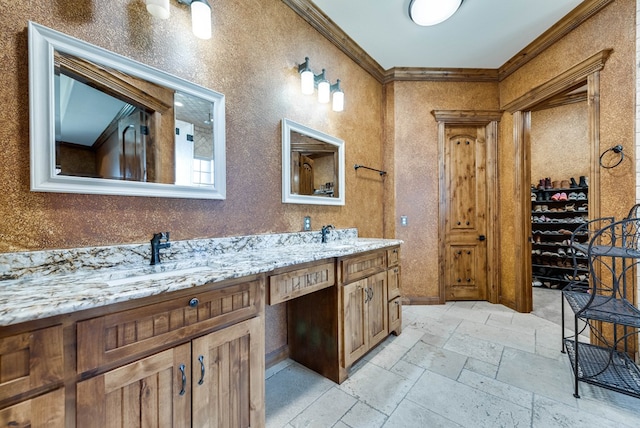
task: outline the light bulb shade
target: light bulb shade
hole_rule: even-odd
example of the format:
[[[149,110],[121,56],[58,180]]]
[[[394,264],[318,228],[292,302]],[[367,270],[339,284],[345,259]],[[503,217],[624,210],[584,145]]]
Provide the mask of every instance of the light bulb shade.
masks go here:
[[[409,7],[409,14],[412,20],[417,24],[421,26],[430,26],[438,24],[448,19],[457,11],[463,0],[412,0]]]
[[[195,36],[201,39],[211,39],[211,8],[206,0],[193,0],[191,4],[192,30]]]
[[[318,102],[323,103],[328,103],[330,100],[330,84],[327,80],[323,80],[318,83]]]
[[[336,112],[340,112],[344,110],[344,93],[340,90],[333,92],[332,103],[332,110]]]
[[[147,11],[153,16],[162,19],[168,19],[170,15],[170,0],[145,0]]]
[[[301,92],[306,95],[313,94],[314,90],[314,73],[310,70],[306,70],[301,72]]]

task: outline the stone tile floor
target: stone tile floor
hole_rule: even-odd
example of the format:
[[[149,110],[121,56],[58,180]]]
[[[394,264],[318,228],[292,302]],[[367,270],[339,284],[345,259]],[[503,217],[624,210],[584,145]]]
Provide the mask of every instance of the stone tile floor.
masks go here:
[[[560,352],[561,327],[558,323],[532,314],[517,313],[503,306],[482,302],[452,302],[445,305],[427,306],[404,306],[403,311],[403,333],[399,336],[390,336],[352,368],[349,377],[341,386],[288,359],[267,370],[266,393],[266,425],[271,428],[314,427],[360,428],[387,427],[528,427],[541,428],[564,427],[640,427],[640,400],[580,382],[580,399],[574,399],[572,374],[567,356]]]

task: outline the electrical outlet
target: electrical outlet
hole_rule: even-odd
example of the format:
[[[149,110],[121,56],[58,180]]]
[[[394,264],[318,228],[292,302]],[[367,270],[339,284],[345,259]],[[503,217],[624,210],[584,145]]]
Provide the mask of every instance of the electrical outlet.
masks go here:
[[[400,222],[401,226],[408,226],[408,217],[405,215],[404,215],[400,217]]]
[[[303,230],[306,231],[310,231],[311,229],[311,220],[310,216],[306,216],[304,217],[303,226]]]

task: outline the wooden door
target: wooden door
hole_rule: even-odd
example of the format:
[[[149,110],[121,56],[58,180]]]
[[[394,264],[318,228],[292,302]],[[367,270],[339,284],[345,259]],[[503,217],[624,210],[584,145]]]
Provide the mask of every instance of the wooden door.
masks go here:
[[[445,212],[445,276],[445,300],[486,300],[487,296],[487,197],[486,156],[487,152],[484,126],[447,126],[445,136],[444,168],[445,174],[445,194],[443,200],[446,205],[439,208]]]
[[[120,427],[125,428],[142,427],[191,427],[191,361],[190,344],[188,343],[140,360],[79,383],[77,387],[77,427]]]
[[[193,341],[192,354],[193,404],[193,427],[230,428],[264,427],[264,342],[261,318],[254,318],[197,339]]]
[[[314,184],[314,160],[307,156],[300,154],[300,167],[299,171],[300,183],[300,195],[310,195],[314,194],[315,187]]]
[[[140,181],[147,181],[146,169],[146,134],[148,133],[146,123],[146,114],[142,111],[136,110],[135,112],[119,121],[118,128],[121,149],[120,158],[121,178],[125,180]]]
[[[368,285],[367,278],[365,278],[340,287],[343,295],[343,325],[344,333],[343,337],[344,343],[344,366],[349,366],[354,361],[361,357],[368,350],[367,329],[367,315],[365,309],[365,298]]]
[[[64,428],[65,400],[64,388],[59,389],[37,397],[19,403],[0,410],[0,427],[20,427],[43,428]]]
[[[388,309],[387,286],[387,272],[385,271],[372,276],[367,279],[368,294],[365,295],[365,307],[367,314],[367,323],[368,347],[370,348],[385,338],[388,334]]]

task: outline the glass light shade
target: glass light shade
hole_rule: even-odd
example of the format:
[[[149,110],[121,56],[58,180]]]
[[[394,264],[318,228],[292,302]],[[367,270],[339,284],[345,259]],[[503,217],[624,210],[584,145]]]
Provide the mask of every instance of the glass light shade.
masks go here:
[[[301,73],[301,92],[306,95],[313,94],[314,90],[314,73],[310,70],[306,70]]]
[[[147,11],[153,16],[162,19],[168,19],[170,15],[170,0],[145,0]]]
[[[324,80],[318,83],[318,102],[323,103],[328,103],[330,100],[330,84],[328,81]]]
[[[195,36],[201,39],[211,39],[211,9],[207,2],[202,0],[194,0],[191,4],[192,30]]]
[[[342,91],[338,90],[333,93],[332,102],[332,107],[333,111],[340,112],[344,110],[344,94]]]
[[[412,0],[409,9],[409,14],[412,20],[417,24],[421,26],[430,26],[438,24],[448,19],[457,11],[463,0]]]

